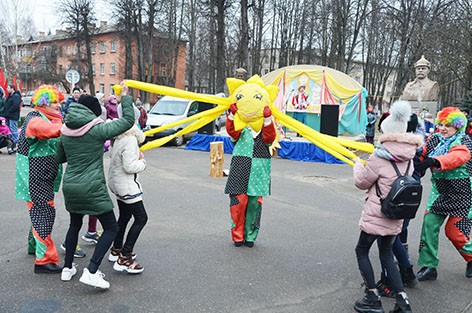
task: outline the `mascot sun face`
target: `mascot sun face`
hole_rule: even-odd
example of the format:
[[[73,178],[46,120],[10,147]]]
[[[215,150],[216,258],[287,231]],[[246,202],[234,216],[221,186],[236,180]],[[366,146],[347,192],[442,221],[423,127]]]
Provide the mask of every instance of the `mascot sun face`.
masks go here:
[[[250,123],[255,121],[263,117],[263,111],[265,106],[269,106],[271,102],[267,91],[262,88],[256,84],[247,84],[238,88],[232,98],[234,98],[234,102],[237,103],[238,110],[238,114],[240,118],[243,122]]]
[[[228,79],[227,81],[231,102],[237,104],[238,110],[234,119],[235,125],[235,129],[239,130],[249,125],[256,131],[258,131],[262,128],[263,122],[263,115],[264,107],[271,105],[277,93],[277,86],[265,86],[262,80],[259,76],[255,75],[248,80],[247,83],[242,80],[236,79]]]

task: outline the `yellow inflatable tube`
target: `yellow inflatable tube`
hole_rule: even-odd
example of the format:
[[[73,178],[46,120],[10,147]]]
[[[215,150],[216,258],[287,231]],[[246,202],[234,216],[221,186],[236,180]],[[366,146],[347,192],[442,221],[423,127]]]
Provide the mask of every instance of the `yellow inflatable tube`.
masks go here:
[[[218,105],[217,107],[194,115],[183,120],[167,124],[162,126],[145,132],[146,137],[156,133],[176,126],[182,124],[195,121],[175,134],[149,142],[142,146],[140,150],[144,151],[161,146],[174,138],[194,131],[216,119],[220,114],[229,108],[231,101],[229,98],[224,98],[212,95],[201,94],[182,90],[175,88],[158,85],[131,80],[124,80],[128,87],[153,93],[160,94],[204,102]],[[274,104],[271,104],[272,114],[280,124],[298,133],[322,149],[348,164],[353,165],[352,159],[357,157],[354,152],[346,148],[358,150],[370,153],[375,149],[371,144],[335,137],[319,133],[308,126],[292,118],[278,110]]]
[[[228,109],[231,103],[229,99],[212,95],[201,94],[193,92],[185,91],[180,89],[158,85],[131,80],[125,80],[126,85],[130,88],[133,88],[152,93],[165,95],[204,102],[209,103],[220,105]]]

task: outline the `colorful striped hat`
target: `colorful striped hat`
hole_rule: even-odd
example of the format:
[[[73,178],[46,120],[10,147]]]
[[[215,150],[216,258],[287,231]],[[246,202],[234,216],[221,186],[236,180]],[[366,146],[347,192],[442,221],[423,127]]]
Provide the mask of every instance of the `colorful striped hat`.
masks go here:
[[[48,106],[52,103],[59,103],[64,100],[64,94],[59,91],[56,86],[50,85],[42,85],[36,89],[31,100],[32,104],[36,106]]]

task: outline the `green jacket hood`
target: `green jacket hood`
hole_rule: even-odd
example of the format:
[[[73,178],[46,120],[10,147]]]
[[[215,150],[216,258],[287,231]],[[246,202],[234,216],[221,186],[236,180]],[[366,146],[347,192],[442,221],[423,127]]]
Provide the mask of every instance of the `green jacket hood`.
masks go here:
[[[97,118],[97,117],[90,109],[83,105],[78,103],[72,102],[69,107],[68,112],[65,119],[65,124],[68,128],[72,129],[76,129],[80,128],[89,123],[93,120]]]

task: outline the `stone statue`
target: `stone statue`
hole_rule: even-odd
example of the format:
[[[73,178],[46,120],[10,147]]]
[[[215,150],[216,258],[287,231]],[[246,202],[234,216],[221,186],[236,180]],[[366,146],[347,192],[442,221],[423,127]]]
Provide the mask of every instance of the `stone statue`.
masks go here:
[[[238,68],[237,70],[236,68],[235,74],[235,78],[241,79],[242,80],[246,80],[247,78],[247,71],[243,68]]]
[[[437,82],[429,79],[428,77],[431,67],[430,63],[423,55],[420,60],[415,63],[415,68],[416,78],[411,82],[407,83],[400,98],[402,100],[417,101],[421,102],[430,101],[438,101],[439,86]]]

